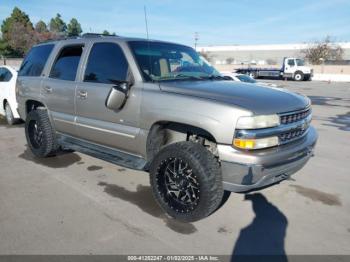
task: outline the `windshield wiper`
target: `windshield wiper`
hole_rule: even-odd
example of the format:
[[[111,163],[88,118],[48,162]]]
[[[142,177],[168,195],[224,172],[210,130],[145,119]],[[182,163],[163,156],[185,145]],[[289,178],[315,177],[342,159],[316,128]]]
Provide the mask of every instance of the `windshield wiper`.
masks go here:
[[[174,75],[174,78],[179,78],[177,77],[186,78],[199,80],[202,78],[200,77],[191,75],[181,74],[182,73]]]
[[[178,80],[186,80],[190,79],[195,80],[200,80],[203,78],[196,76],[194,76],[180,73],[175,75],[164,77],[157,79],[157,81]]]
[[[174,76],[169,76],[158,79],[158,81],[175,80],[180,80],[178,79],[185,80],[222,80],[227,80],[224,76],[216,75],[199,76],[189,75],[181,73],[177,74],[172,75]]]

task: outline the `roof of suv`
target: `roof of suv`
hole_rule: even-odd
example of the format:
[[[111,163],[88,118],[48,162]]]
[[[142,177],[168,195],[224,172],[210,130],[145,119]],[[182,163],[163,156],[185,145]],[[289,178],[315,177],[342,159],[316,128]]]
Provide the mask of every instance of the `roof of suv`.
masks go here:
[[[84,40],[88,41],[92,39],[97,39],[116,40],[120,42],[138,41],[142,41],[159,42],[173,44],[178,44],[176,43],[166,41],[151,39],[142,38],[130,37],[126,37],[114,35],[106,35],[100,34],[86,33],[79,37],[66,38],[54,40],[50,40],[40,43],[34,46],[38,46],[46,44],[55,44],[61,42],[72,42],[70,43],[82,42],[82,40]]]

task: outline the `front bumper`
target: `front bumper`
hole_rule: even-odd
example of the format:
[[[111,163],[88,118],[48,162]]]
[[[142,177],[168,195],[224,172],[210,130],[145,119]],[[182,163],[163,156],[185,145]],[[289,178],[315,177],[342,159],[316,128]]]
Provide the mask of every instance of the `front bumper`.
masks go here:
[[[242,151],[234,149],[231,145],[219,145],[218,149],[221,162],[221,166],[223,178],[223,185],[225,190],[235,192],[242,192],[264,187],[268,185],[276,183],[287,178],[302,168],[313,154],[313,150],[318,138],[316,130],[310,126],[305,136],[298,141],[277,147],[264,150],[252,151]]]
[[[308,73],[304,74],[304,80],[309,80],[313,77],[313,73]]]

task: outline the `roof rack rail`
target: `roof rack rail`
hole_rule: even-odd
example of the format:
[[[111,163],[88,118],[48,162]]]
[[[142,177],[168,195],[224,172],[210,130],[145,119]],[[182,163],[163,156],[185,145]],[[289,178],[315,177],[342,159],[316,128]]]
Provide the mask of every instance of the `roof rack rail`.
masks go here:
[[[114,35],[109,34],[95,33],[85,33],[80,36],[62,36],[58,37],[55,39],[50,39],[42,41],[38,44],[48,43],[57,41],[73,39],[86,38],[106,37],[111,37],[109,36],[118,37],[120,36],[113,34]]]
[[[56,39],[49,39],[47,40],[41,41],[38,43],[34,45],[37,45],[47,43],[54,42],[58,40]]]
[[[41,43],[38,44],[47,43],[58,41],[65,40],[73,39],[77,39],[80,37],[78,36],[61,36],[63,37],[58,37],[54,39],[50,39],[39,42]]]
[[[105,34],[99,33],[85,33],[80,37],[84,38],[88,38],[101,37],[106,37],[110,36],[119,37],[118,35]]]

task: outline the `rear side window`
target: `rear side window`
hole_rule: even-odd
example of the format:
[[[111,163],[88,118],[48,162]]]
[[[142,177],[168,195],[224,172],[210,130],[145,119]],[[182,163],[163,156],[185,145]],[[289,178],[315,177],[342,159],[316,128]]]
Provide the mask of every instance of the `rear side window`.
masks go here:
[[[84,82],[93,82],[110,84],[114,84],[119,81],[123,81],[127,79],[128,69],[128,64],[123,52],[121,48],[117,44],[111,43],[96,43],[92,48],[88,60],[84,77]]]
[[[46,44],[48,45],[44,45],[33,47],[28,54],[22,63],[18,75],[21,76],[40,76],[46,63],[49,56],[54,46],[53,44]]]
[[[4,80],[5,82],[9,82],[12,78],[12,74],[9,70],[5,68],[4,71],[5,69],[5,75]]]
[[[5,73],[4,68],[0,68],[0,82],[4,82],[5,78]]]
[[[83,50],[83,45],[75,45],[73,46],[68,46],[63,48],[60,53],[51,69],[50,76],[52,78],[71,81],[74,81],[76,77],[78,67]]]

